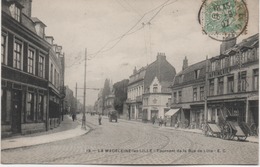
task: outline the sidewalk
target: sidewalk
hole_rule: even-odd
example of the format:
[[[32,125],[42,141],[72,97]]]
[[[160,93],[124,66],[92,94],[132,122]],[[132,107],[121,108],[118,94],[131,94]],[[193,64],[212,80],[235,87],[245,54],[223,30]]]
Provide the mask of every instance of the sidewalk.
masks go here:
[[[55,130],[50,130],[46,132],[37,133],[28,135],[12,137],[10,138],[6,138],[1,140],[1,150],[3,150],[15,148],[26,147],[36,145],[44,144],[61,140],[63,140],[75,137],[80,136],[87,133],[90,129],[89,130],[88,126],[86,130],[81,129],[81,123],[78,121],[73,122],[70,116],[64,116],[64,121],[61,122],[60,126],[54,129]]]
[[[157,124],[157,127],[162,128],[173,130],[180,131],[184,131],[190,133],[195,133],[203,135],[202,132],[202,130],[198,129],[190,129],[176,128],[168,126],[164,127],[166,126],[163,126],[159,127],[158,124],[159,123],[155,124],[152,126],[156,126]],[[250,136],[246,138],[247,143],[248,142],[255,143],[259,143],[259,137],[255,136]],[[119,119],[121,120],[131,122],[133,122],[145,124],[151,124],[151,126],[153,125],[151,123],[144,123],[138,120],[133,120]]]

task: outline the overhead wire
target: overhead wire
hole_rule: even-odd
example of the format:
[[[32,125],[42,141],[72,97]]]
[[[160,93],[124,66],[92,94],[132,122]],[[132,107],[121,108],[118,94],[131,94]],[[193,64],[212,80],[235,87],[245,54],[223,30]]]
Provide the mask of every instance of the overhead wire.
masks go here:
[[[127,31],[122,35],[114,39],[110,40],[102,47],[97,51],[98,52],[92,53],[87,55],[91,57],[87,59],[89,60],[95,57],[100,53],[103,53],[108,51],[114,48],[125,36],[130,35],[142,29],[143,27],[143,26],[135,31],[130,33],[140,22],[147,14],[152,12],[158,9],[159,9],[152,17],[149,21],[149,22],[153,20],[160,12],[164,7],[173,3],[177,2],[177,0],[171,3],[167,4],[167,3],[172,0],[167,0],[162,4],[144,13],[140,19]],[[109,48],[105,50],[103,49],[110,43],[114,41],[116,41],[116,43]],[[75,61],[72,65],[65,67],[67,68],[71,67],[77,64],[76,63]],[[79,61],[82,61],[82,56],[80,60],[79,58]]]

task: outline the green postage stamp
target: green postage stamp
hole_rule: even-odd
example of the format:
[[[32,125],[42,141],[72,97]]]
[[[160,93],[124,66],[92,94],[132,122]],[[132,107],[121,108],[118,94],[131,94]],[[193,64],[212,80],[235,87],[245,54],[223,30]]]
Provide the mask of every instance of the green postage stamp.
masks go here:
[[[212,38],[221,41],[225,40],[229,40],[237,37],[243,33],[246,33],[246,29],[248,21],[248,12],[246,4],[243,0],[205,0],[202,5],[199,14],[199,19],[202,26],[202,29],[204,33],[209,35]]]

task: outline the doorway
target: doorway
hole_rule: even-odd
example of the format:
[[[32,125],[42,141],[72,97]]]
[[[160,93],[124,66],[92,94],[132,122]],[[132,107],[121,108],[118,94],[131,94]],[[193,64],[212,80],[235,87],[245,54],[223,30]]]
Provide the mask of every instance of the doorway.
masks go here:
[[[21,94],[22,95],[21,91],[19,91],[15,90],[14,92],[13,90],[12,106],[12,133],[15,134],[17,133],[21,133],[21,111],[22,107],[21,107],[22,102],[22,98]]]

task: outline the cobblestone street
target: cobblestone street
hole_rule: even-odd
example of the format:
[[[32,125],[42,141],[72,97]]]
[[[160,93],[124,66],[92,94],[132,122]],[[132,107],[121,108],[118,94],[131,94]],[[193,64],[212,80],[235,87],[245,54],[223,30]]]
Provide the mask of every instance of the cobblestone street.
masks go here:
[[[132,121],[121,120],[117,123],[113,122],[111,123],[104,117],[102,121],[102,125],[98,125],[97,116],[91,116],[87,115],[87,124],[91,129],[88,133],[82,136],[46,144],[22,148],[12,149],[2,151],[2,163],[11,163],[22,164],[26,163],[35,164],[258,164],[258,143],[241,142],[224,140],[218,138],[206,137],[200,134],[178,131],[161,127],[157,125],[146,124]]]

